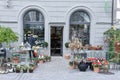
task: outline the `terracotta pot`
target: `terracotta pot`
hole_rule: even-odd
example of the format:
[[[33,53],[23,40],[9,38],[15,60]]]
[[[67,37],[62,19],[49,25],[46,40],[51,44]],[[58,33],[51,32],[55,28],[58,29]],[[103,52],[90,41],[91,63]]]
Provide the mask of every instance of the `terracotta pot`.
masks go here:
[[[65,59],[69,60],[71,58],[70,54],[66,54],[65,57]]]
[[[78,69],[78,65],[74,65],[74,69]]]
[[[74,66],[69,66],[69,69],[72,70],[74,69]]]
[[[42,60],[40,60],[39,63],[42,64],[45,62]]]
[[[18,64],[18,58],[14,58],[13,61],[13,63]]]
[[[94,72],[98,73],[100,71],[99,67],[94,67]]]

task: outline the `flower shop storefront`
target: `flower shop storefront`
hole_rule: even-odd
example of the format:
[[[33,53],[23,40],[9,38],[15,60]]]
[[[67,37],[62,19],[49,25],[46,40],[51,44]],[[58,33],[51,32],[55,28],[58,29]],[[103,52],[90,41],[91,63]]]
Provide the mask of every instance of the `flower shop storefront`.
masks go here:
[[[111,17],[111,6],[108,11],[109,12],[105,12],[104,9],[103,5],[99,4],[101,3],[104,4],[104,1],[101,1],[95,0],[98,5],[92,5],[91,3],[95,2],[90,0],[86,1],[80,1],[82,0],[76,1],[68,0],[64,2],[64,1],[59,0],[59,1],[34,1],[33,0],[29,1],[29,3],[25,0],[23,1],[25,2],[19,1],[13,1],[9,0],[10,4],[11,2],[12,4],[5,5],[7,4],[2,4],[6,7],[1,7],[0,9],[4,10],[0,13],[0,14],[5,16],[0,16],[0,21],[1,25],[8,25],[8,27],[10,27],[16,32],[18,32],[19,36],[18,44],[19,46],[22,42],[25,43],[27,42],[32,32],[33,37],[35,38],[35,42],[31,45],[36,45],[41,47],[39,48],[43,47],[43,43],[46,42],[48,43],[47,49],[45,51],[48,55],[52,56],[56,55],[61,56],[65,56],[66,53],[68,53],[66,46],[65,48],[65,43],[68,42],[69,42],[73,39],[72,38],[76,37],[81,41],[84,46],[86,45],[90,45],[95,46],[100,45],[100,46],[104,44],[103,41],[103,32],[110,27],[111,20],[110,15]],[[2,0],[0,2],[5,3],[7,3]],[[112,2],[109,0],[108,0],[110,4]],[[11,19],[7,19],[8,16]],[[16,12],[15,14],[12,12]],[[14,6],[12,5],[17,4]],[[45,53],[44,52],[40,52],[43,53]],[[19,5],[22,4],[24,5]],[[70,4],[72,5],[67,5]]]
[[[31,8],[29,10],[29,8],[23,11],[25,12],[21,13],[23,21],[23,28],[21,28],[23,33],[23,37],[20,37],[21,41],[25,42],[24,43],[28,42],[30,35],[32,32],[33,36],[35,39],[34,45],[38,46],[43,47],[43,43],[46,41],[48,44],[47,51],[48,55],[55,56],[53,55],[64,56],[66,52],[65,43],[70,41],[74,38],[76,37],[81,41],[84,46],[86,45],[93,44],[93,39],[92,41],[93,35],[92,28],[94,19],[91,11],[90,10],[83,7],[78,7],[71,10],[70,11],[66,17],[66,22],[51,22],[47,23],[46,17],[46,13],[45,15],[44,11],[45,10],[41,11],[36,8],[35,9]],[[45,26],[47,25],[48,27]]]

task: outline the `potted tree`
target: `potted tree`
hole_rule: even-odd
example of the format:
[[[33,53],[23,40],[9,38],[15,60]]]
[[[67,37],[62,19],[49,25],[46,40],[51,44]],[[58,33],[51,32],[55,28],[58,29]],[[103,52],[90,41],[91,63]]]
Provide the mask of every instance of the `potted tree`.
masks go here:
[[[0,43],[3,43],[4,42],[8,44],[9,42],[13,42],[18,41],[18,37],[14,31],[10,28],[8,27],[0,26]]]
[[[65,54],[65,58],[68,59],[70,59],[70,55],[68,51],[69,46],[70,42],[66,42],[65,45],[65,46],[67,49],[67,53]]]
[[[74,69],[74,61],[69,61],[69,68],[70,70]]]

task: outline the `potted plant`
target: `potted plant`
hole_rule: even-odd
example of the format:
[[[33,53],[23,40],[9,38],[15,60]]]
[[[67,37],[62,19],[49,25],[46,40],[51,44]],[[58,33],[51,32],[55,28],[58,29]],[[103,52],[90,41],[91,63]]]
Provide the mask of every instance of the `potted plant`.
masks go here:
[[[21,69],[20,65],[17,65],[15,68],[16,73],[20,73]]]
[[[16,53],[13,53],[12,57],[13,55],[13,63],[18,64],[19,60],[19,57],[20,55]]]
[[[43,47],[46,48],[48,47],[48,42],[43,42]]]
[[[30,67],[34,68],[33,69],[33,71],[36,67],[36,65],[32,63],[30,63],[29,66]]]
[[[29,73],[33,73],[34,68],[31,66],[29,66]]]
[[[6,42],[8,45],[9,42],[13,42],[18,41],[18,37],[14,31],[10,28],[8,27],[0,26],[0,43]]]
[[[79,64],[78,65],[78,69],[81,71],[86,71],[88,67],[88,66],[84,60],[81,60]]]
[[[12,57],[13,55],[13,63],[18,64],[19,60],[19,54],[15,53],[13,53]]]
[[[66,48],[70,48],[69,47],[70,42],[66,42],[65,45]]]
[[[67,49],[67,54],[65,54],[65,59],[70,59],[71,57],[68,51],[69,46],[70,42],[66,42],[65,45],[65,46]]]
[[[74,69],[74,61],[70,61],[69,64],[69,68],[70,70]]]
[[[39,58],[39,63],[42,64],[44,63],[44,58]]]
[[[92,63],[94,72],[98,73],[100,70],[101,63],[98,59],[97,61],[95,61]]]
[[[27,69],[28,69],[27,65],[23,65],[22,67],[23,73],[27,73]]]
[[[47,56],[47,62],[50,62],[51,60],[51,56]]]

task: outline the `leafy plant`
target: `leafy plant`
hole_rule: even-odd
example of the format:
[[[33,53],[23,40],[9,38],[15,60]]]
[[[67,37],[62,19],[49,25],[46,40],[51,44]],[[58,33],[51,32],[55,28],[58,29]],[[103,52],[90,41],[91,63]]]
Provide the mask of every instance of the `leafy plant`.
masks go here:
[[[65,45],[66,48],[70,48],[69,47],[70,42],[66,42]]]
[[[26,73],[28,68],[27,65],[23,65],[22,68],[23,72]]]
[[[74,64],[73,60],[72,62],[71,60],[69,63],[70,66],[73,66]]]
[[[19,73],[21,69],[20,65],[16,65],[15,70],[16,68],[16,73]]]
[[[34,69],[33,68],[32,66],[29,66],[29,72],[32,73]]]
[[[48,47],[48,43],[47,42],[43,42],[43,47],[47,47],[46,48]]]
[[[14,41],[12,42],[18,41],[18,37],[14,31],[12,29],[8,27],[0,26],[0,43],[4,42],[8,43]]]

